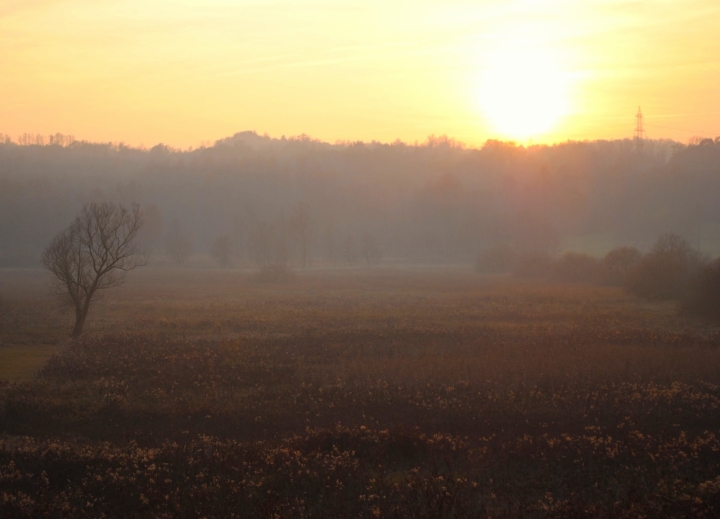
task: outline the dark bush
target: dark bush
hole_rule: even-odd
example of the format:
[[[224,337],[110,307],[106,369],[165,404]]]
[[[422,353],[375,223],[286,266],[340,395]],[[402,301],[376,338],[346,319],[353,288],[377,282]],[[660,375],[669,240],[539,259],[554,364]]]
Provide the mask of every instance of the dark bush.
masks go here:
[[[701,256],[684,238],[674,234],[664,234],[658,239],[650,253],[644,256],[629,272],[625,284],[628,291],[638,296],[650,299],[678,299],[686,293],[691,279],[702,263]]]
[[[288,268],[287,264],[280,262],[273,263],[262,266],[260,270],[256,275],[256,279],[261,282],[267,283],[284,282],[292,280],[294,276],[293,272]]]
[[[598,260],[584,253],[579,253],[567,252],[552,264],[551,274],[554,280],[570,283],[592,283],[597,281],[599,277],[599,264]]]
[[[629,272],[636,266],[643,256],[641,252],[633,247],[619,247],[608,252],[601,262],[600,267],[600,279],[603,284],[618,286],[624,286]]]
[[[549,277],[552,271],[554,260],[552,256],[546,252],[537,251],[524,254],[518,257],[512,270],[513,274],[517,277],[523,277],[527,278],[536,277]]]
[[[691,281],[688,289],[682,303],[681,309],[686,313],[700,317],[711,321],[720,322],[720,258],[709,264],[701,266]]]
[[[476,261],[475,268],[476,272],[483,273],[508,273],[512,271],[517,256],[515,251],[510,245],[500,245],[484,250],[479,256]]]

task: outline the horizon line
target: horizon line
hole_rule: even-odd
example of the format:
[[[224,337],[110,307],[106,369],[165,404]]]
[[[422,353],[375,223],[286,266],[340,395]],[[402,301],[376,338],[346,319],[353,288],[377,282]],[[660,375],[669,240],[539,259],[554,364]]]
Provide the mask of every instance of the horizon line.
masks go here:
[[[633,141],[633,137],[585,139],[571,139],[533,143],[533,139],[528,139],[526,143],[520,140],[497,138],[488,138],[480,145],[472,145],[445,134],[429,134],[424,141],[416,140],[412,142],[397,138],[393,141],[365,140],[347,140],[339,139],[332,141],[315,138],[305,133],[287,136],[273,137],[266,132],[261,134],[254,130],[244,130],[216,140],[201,140],[199,146],[177,147],[161,142],[149,147],[142,144],[135,145],[122,141],[110,141],[78,139],[72,134],[61,134],[23,133],[14,139],[11,135],[0,132],[0,144],[11,144],[24,147],[35,146],[53,146],[68,147],[74,144],[101,145],[145,151],[161,148],[174,152],[190,152],[205,149],[210,149],[243,135],[251,136],[270,141],[309,142],[331,146],[346,147],[359,145],[401,146],[417,148],[427,148],[443,146],[467,150],[482,150],[490,143],[499,143],[522,149],[545,147],[551,147],[564,144]],[[693,143],[686,143],[670,138],[646,138],[642,140],[653,142],[671,142],[685,146]],[[688,141],[697,139],[717,141],[720,137],[706,139],[701,136],[693,136]]]

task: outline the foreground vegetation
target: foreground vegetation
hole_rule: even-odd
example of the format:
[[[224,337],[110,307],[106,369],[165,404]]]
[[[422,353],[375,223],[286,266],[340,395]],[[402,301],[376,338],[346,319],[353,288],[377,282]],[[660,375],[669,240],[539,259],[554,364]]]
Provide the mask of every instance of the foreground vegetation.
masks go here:
[[[639,301],[616,288],[556,285],[468,275],[454,270],[364,270],[302,275],[277,285],[264,285],[245,273],[147,272],[100,304],[88,323],[88,335],[49,359],[31,382],[0,382],[0,517],[289,517],[716,517],[720,508],[720,331],[678,316],[672,304]],[[68,322],[62,312],[45,312],[54,305],[27,290],[25,299],[11,292],[4,300],[3,344],[54,342]],[[22,287],[21,279],[5,286]]]

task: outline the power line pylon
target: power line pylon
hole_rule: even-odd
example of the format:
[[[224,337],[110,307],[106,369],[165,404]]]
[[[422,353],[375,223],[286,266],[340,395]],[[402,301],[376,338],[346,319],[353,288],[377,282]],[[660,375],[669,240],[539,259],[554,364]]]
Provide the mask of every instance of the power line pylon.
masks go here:
[[[635,117],[636,121],[636,127],[634,133],[634,138],[637,152],[641,151],[645,137],[644,122],[644,118],[640,107],[638,107],[638,111]]]

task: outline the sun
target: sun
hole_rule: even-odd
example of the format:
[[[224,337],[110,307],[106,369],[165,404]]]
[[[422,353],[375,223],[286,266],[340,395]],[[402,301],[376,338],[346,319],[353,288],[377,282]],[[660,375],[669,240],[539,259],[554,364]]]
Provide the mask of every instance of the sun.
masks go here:
[[[568,74],[560,68],[557,56],[547,49],[525,48],[504,49],[491,53],[486,59],[478,78],[477,102],[483,114],[502,137],[514,139],[525,139],[541,136],[548,133],[568,111],[569,83]]]

